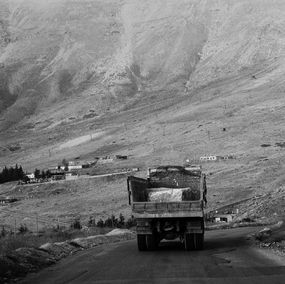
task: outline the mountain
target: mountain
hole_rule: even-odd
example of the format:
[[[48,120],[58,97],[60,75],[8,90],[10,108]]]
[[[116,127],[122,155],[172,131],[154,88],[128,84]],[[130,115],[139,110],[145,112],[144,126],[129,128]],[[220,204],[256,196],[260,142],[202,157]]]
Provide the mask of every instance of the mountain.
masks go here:
[[[185,92],[190,94],[198,88],[212,82],[246,74],[259,78],[249,87],[255,89],[269,84],[273,80],[282,85],[284,62],[284,6],[283,1],[206,1],[183,0],[179,1],[141,1],[55,0],[41,1],[1,0],[0,28],[1,104],[1,130],[6,129],[20,122],[29,121],[28,117],[37,118],[42,123],[57,122],[69,116],[81,118],[89,111],[91,106],[98,116],[110,109],[114,110],[121,109],[125,104],[146,94],[164,90],[175,90],[179,96]]]
[[[127,154],[137,163],[144,166],[165,163],[180,163],[187,157],[199,159],[203,155],[224,155],[233,154],[236,158],[233,162],[205,165],[211,177],[210,182],[218,193],[213,199],[218,202],[221,198],[234,200],[256,194],[260,189],[269,190],[282,184],[284,150],[285,72],[285,2],[281,0],[155,0],[0,0],[0,119],[1,141],[0,146],[1,166],[18,163],[29,169],[54,165],[63,158],[72,159],[79,156],[83,159],[90,159],[97,155]]]

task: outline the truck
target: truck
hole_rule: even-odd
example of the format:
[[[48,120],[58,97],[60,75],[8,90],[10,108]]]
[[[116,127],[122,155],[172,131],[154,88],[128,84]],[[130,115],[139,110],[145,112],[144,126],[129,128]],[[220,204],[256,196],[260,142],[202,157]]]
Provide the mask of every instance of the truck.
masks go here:
[[[133,216],[136,220],[137,244],[139,251],[155,250],[158,246],[161,240],[173,240],[177,238],[183,243],[185,250],[199,250],[203,249],[204,243],[204,236],[205,224],[204,209],[207,202],[206,197],[207,191],[206,180],[206,176],[202,171],[201,166],[174,166],[168,165],[148,169],[148,174],[147,178],[142,178],[134,176],[129,176],[127,182],[128,194]]]

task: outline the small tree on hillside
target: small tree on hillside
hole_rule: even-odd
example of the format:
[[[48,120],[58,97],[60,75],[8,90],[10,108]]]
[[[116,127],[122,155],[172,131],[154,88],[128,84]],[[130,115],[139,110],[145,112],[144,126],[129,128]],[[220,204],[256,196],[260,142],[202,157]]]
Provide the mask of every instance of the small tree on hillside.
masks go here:
[[[48,169],[46,172],[46,176],[47,178],[51,178],[51,173]]]
[[[18,177],[19,179],[23,179],[25,175],[23,169],[21,165],[18,170]]]
[[[44,170],[42,170],[41,174],[41,178],[44,179],[46,178],[46,174]]]
[[[82,227],[80,220],[80,218],[75,218],[75,219],[71,225],[71,228],[80,230]]]
[[[104,227],[104,222],[101,218],[97,223],[97,227],[102,228]]]
[[[90,216],[88,222],[87,226],[90,227],[95,227],[96,226],[96,222],[94,218],[92,217],[94,216]]]
[[[123,227],[125,224],[125,218],[121,212],[119,216],[118,227],[122,228],[120,227]]]
[[[40,174],[40,170],[36,169],[35,168],[34,174],[36,179],[39,179],[41,177]]]

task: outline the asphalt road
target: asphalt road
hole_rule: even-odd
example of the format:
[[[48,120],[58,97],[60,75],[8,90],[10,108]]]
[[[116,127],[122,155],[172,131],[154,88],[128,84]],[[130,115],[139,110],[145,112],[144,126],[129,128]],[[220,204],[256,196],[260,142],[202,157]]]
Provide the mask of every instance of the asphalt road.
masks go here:
[[[35,283],[118,283],[213,283],[235,284],[254,283],[260,284],[267,283],[285,283],[285,259],[274,255],[268,251],[259,249],[251,245],[247,240],[247,235],[257,230],[256,228],[239,228],[230,230],[206,231],[205,249],[201,251],[184,251],[183,246],[178,242],[163,242],[157,251],[151,252],[138,252],[135,241],[131,241],[106,245],[78,253],[63,260],[57,264],[38,273],[29,275],[22,283],[30,284]]]

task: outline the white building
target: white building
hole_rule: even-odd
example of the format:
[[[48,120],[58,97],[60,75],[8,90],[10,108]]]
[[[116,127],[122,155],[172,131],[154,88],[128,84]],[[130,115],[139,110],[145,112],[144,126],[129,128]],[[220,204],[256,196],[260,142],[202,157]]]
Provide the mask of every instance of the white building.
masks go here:
[[[30,180],[35,179],[35,177],[34,173],[29,173],[31,174],[26,174],[26,175]]]

